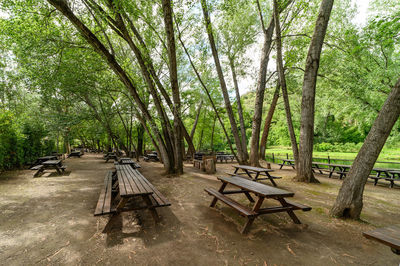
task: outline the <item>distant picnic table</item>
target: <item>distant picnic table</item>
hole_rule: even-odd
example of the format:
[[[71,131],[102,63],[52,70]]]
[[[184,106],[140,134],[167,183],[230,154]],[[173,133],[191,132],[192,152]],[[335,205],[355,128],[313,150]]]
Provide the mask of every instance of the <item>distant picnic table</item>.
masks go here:
[[[48,156],[45,156],[37,158],[33,165],[33,166],[43,164],[41,163],[49,160],[56,160],[58,159],[56,155],[52,155]]]
[[[38,176],[46,170],[51,169],[55,169],[60,176],[65,170],[66,168],[67,167],[62,164],[62,160],[49,160],[42,162],[42,163],[31,168],[29,169],[34,170],[36,170],[36,172],[33,177],[37,177]]]
[[[400,225],[393,225],[388,227],[380,228],[366,232],[363,233],[364,237],[381,243],[386,245],[390,247],[394,254],[400,255]]]
[[[80,158],[82,154],[82,152],[77,150],[73,151],[71,151],[70,155],[69,153],[67,157],[69,158],[72,157],[76,157]]]
[[[243,216],[247,217],[247,221],[240,232],[245,234],[257,216],[265,214],[281,212],[287,212],[295,224],[299,224],[301,223],[297,216],[295,215],[294,210],[298,210],[307,211],[311,210],[311,207],[289,201],[285,199],[294,196],[295,193],[273,187],[236,176],[229,177],[218,177],[222,184],[218,191],[212,188],[206,188],[205,191],[210,195],[214,197],[209,207],[214,207],[219,200],[236,210]],[[255,202],[252,209],[226,196],[230,194],[236,194],[238,193],[244,193],[250,202]],[[280,206],[261,208],[262,204],[265,199],[272,199],[279,202]],[[240,188],[238,190],[224,190],[229,185]],[[251,192],[258,200],[254,201],[250,194]]]
[[[144,155],[144,160],[147,161],[153,160],[154,161],[159,161],[158,154],[156,153],[148,153],[145,157]]]
[[[271,183],[276,187],[277,185],[274,179],[278,179],[282,177],[271,176],[270,173],[274,171],[275,170],[263,168],[244,165],[233,165],[234,169],[235,167],[234,175],[241,175],[246,174],[250,179],[254,181],[265,180],[269,179]],[[260,178],[259,176],[265,176],[265,178]],[[242,170],[244,171],[241,173],[237,171]]]
[[[346,177],[352,165],[339,164],[331,163],[317,162],[313,161],[312,163],[313,171],[318,170],[322,175],[324,171],[328,173],[330,179],[334,173],[339,174],[339,179]],[[400,181],[400,169],[386,168],[380,168],[376,167],[372,169],[371,174],[369,178],[374,180],[374,185],[377,185],[378,181],[383,179],[390,182],[389,188],[394,188],[394,181]],[[295,170],[294,159],[282,159],[282,164],[279,164],[281,170],[283,166],[290,166]]]
[[[108,152],[104,157],[106,163],[111,159],[115,160],[113,161],[118,161],[118,155],[117,157],[116,153],[112,152]]]
[[[234,155],[224,154],[216,154],[216,159],[217,163],[219,161],[222,163],[223,162],[227,163],[228,161],[233,162],[235,160],[235,156]]]
[[[118,163],[123,165],[126,164],[124,165],[129,165],[134,169],[141,168],[141,167],[138,163],[133,161],[131,158],[127,157],[121,157],[118,161]]]

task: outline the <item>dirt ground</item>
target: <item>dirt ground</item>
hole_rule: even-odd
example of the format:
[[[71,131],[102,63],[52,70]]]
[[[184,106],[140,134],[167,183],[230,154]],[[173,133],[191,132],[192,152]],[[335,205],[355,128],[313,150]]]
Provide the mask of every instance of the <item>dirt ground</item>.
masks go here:
[[[363,238],[361,232],[400,222],[400,188],[389,189],[387,185],[374,187],[370,182],[366,187],[362,222],[333,219],[328,216],[328,212],[337,194],[341,181],[317,175],[322,184],[316,185],[298,183],[291,181],[294,171],[289,169],[278,170],[273,174],[284,178],[277,180],[279,187],[296,193],[294,201],[312,206],[311,212],[296,211],[303,225],[295,225],[286,213],[269,214],[257,218],[247,235],[241,235],[238,230],[244,223],[246,219],[220,202],[215,210],[208,206],[212,198],[202,190],[206,187],[218,188],[220,183],[215,176],[233,170],[230,164],[217,164],[217,175],[205,175],[187,163],[184,175],[179,177],[164,177],[162,164],[141,162],[141,172],[171,201],[172,206],[158,209],[162,221],[156,225],[148,211],[116,215],[103,233],[110,217],[93,217],[94,211],[106,172],[114,167],[112,162],[105,163],[100,155],[86,154],[81,158],[72,158],[65,161],[67,172],[62,177],[49,172],[38,178],[33,178],[33,171],[25,170],[5,172],[0,177],[0,265],[57,265],[61,264],[76,265],[110,264],[115,265],[330,265],[399,265],[400,257],[392,253],[388,247]],[[244,196],[236,195],[237,201],[247,202]],[[265,205],[271,204],[266,200]]]

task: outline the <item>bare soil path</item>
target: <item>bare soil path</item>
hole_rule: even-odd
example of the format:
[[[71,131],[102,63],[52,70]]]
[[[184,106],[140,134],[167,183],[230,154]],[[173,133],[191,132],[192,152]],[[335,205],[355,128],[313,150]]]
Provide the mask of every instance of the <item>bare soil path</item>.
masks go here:
[[[72,158],[65,161],[67,172],[64,176],[46,173],[42,177],[33,178],[33,172],[28,170],[12,171],[0,174],[0,265],[57,265],[61,264],[78,265],[110,264],[115,265],[313,265],[399,265],[400,257],[393,254],[388,247],[362,238],[363,231],[400,222],[400,187],[392,189],[382,186],[366,185],[363,222],[332,219],[327,214],[342,181],[318,176],[322,184],[314,185],[292,182],[291,178],[295,173],[291,170],[280,170],[273,174],[285,178],[277,180],[279,187],[295,192],[295,201],[312,206],[313,211],[297,213],[303,225],[295,225],[285,213],[279,213],[258,217],[247,235],[241,235],[238,230],[246,220],[225,205],[218,203],[216,209],[208,208],[211,198],[202,190],[206,187],[220,187],[216,176],[233,169],[230,164],[217,164],[217,175],[205,175],[188,164],[185,168],[185,174],[180,177],[164,177],[161,164],[140,162],[142,166],[141,172],[171,201],[172,206],[158,209],[163,221],[156,225],[147,211],[119,214],[103,233],[109,217],[94,217],[93,213],[106,172],[113,168],[113,164],[104,162],[100,155],[86,154],[81,158]],[[246,197],[236,196],[237,201],[246,202]]]

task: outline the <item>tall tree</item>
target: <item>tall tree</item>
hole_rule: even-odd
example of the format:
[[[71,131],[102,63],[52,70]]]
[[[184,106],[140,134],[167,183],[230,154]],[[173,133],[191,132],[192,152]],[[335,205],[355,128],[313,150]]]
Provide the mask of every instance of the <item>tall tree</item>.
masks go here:
[[[319,182],[314,176],[312,170],[312,157],[313,149],[314,127],[315,101],[316,84],[321,52],[328,25],[329,20],[334,0],[322,0],[316,24],[306,60],[303,84],[301,111],[300,141],[299,146],[299,161],[296,168],[297,172],[296,180],[304,182]]]
[[[282,95],[284,100],[286,115],[288,128],[290,136],[291,143],[293,154],[295,160],[295,164],[298,165],[298,147],[293,125],[291,112],[290,107],[289,100],[286,83],[285,73],[283,65],[282,52],[281,29],[279,18],[278,5],[277,0],[274,0],[274,19],[275,23],[276,41],[276,45],[277,59],[276,57],[277,69],[279,78],[279,82],[281,86],[282,91]]]
[[[229,97],[228,91],[225,80],[218,54],[214,37],[213,32],[211,21],[206,0],[201,0],[201,4],[207,33],[215,65],[220,83],[220,87],[224,98],[225,106],[230,123],[233,136],[235,141],[238,154],[239,163],[246,163],[246,156],[244,150],[247,148],[242,146],[241,138],[240,138],[237,125]]]
[[[375,121],[365,141],[351,167],[343,183],[335,202],[330,212],[332,216],[356,219],[359,219],[363,205],[363,196],[364,188],[370,173],[394,125],[399,118],[400,114],[400,78],[399,78],[384,104]]]
[[[167,37],[168,54],[169,62],[169,69],[172,92],[174,104],[173,103],[174,123],[174,129],[175,158],[176,156],[175,165],[177,174],[183,174],[183,145],[182,130],[180,120],[181,105],[179,87],[178,83],[177,64],[176,55],[175,38],[172,13],[173,13],[170,0],[162,0],[164,19],[165,29]]]
[[[250,164],[255,166],[259,166],[259,149],[260,137],[262,114],[265,90],[267,81],[267,71],[268,67],[269,57],[272,47],[272,40],[275,24],[273,15],[267,28],[265,28],[261,8],[259,1],[256,2],[258,8],[262,29],[264,39],[260,64],[259,74],[257,83],[256,96],[254,110],[254,114],[252,124],[252,134],[250,146]],[[278,14],[284,10],[293,0],[289,0],[284,3],[282,7],[278,8]]]

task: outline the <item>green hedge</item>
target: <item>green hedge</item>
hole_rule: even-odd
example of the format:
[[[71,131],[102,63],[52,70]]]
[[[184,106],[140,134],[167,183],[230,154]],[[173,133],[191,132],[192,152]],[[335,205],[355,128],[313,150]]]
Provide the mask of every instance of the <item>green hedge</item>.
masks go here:
[[[33,161],[38,157],[45,154],[49,154],[55,149],[54,141],[45,138],[47,133],[43,126],[35,120],[27,120],[18,124],[14,114],[9,111],[0,108],[0,170],[12,169]],[[25,120],[23,119],[18,119],[18,121]]]

